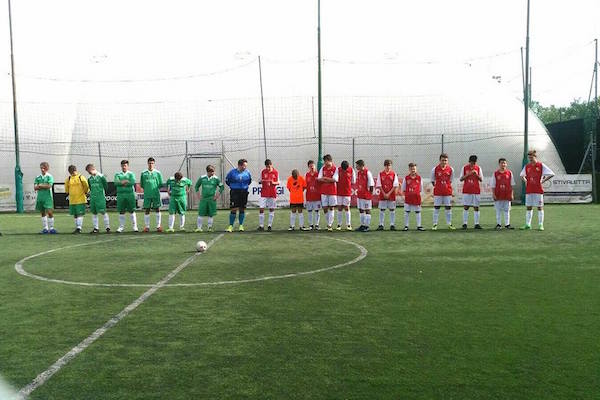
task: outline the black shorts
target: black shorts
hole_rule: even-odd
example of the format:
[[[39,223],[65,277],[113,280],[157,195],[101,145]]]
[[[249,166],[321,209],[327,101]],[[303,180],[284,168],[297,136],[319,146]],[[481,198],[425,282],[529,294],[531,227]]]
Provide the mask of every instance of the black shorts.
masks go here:
[[[296,208],[303,209],[304,205],[303,203],[290,203],[290,208]]]
[[[248,191],[243,189],[231,189],[230,192],[230,208],[246,208],[248,196]]]

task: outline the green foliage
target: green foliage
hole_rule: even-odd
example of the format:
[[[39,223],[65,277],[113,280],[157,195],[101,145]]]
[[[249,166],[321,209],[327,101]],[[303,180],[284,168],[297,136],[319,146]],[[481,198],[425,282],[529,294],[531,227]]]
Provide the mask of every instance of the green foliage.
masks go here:
[[[598,117],[598,112],[600,105],[600,98],[595,106],[594,101],[587,102],[580,99],[575,99],[566,107],[556,107],[554,104],[547,107],[542,105],[536,101],[532,101],[530,105],[531,108],[544,124],[549,124],[564,121],[571,119],[584,119],[584,125],[586,133],[592,132],[595,127],[595,122]]]

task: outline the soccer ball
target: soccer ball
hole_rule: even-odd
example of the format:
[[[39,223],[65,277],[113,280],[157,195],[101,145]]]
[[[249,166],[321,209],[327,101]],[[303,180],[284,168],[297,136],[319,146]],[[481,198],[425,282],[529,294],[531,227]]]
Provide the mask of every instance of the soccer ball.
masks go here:
[[[199,252],[205,252],[207,248],[207,246],[206,242],[202,241],[198,241],[196,244],[196,250]]]

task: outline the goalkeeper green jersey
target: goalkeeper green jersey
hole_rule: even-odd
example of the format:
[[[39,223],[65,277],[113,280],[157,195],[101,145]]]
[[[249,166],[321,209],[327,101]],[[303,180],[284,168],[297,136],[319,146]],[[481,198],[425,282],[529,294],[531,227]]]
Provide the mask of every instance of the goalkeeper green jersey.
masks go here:
[[[144,192],[144,197],[159,197],[160,195],[159,189],[163,184],[163,178],[161,172],[155,169],[151,171],[147,169],[143,171],[140,177],[140,184]]]
[[[88,179],[88,183],[90,188],[90,201],[105,198],[105,194],[108,189],[108,184],[105,176],[99,173],[95,175],[91,175]]]
[[[46,175],[41,175],[41,174],[36,177],[34,181],[34,185],[38,185],[45,184],[50,185],[50,189],[39,189],[37,192],[37,202],[49,201],[47,200],[52,201],[52,186],[54,182],[53,176],[48,173],[44,174]]]
[[[191,186],[192,184],[191,180],[185,177],[178,181],[173,177],[172,177],[167,180],[167,187],[169,188],[171,197],[186,197],[186,188]]]
[[[223,184],[218,177],[214,175],[210,177],[203,175],[198,180],[195,185],[195,190],[197,193],[201,187],[202,189],[201,195],[203,199],[212,199],[215,195],[218,187],[219,193],[222,193],[224,189],[224,185]]]
[[[134,186],[136,182],[134,173],[130,171],[125,172],[120,172],[116,174],[115,173],[114,182],[117,189],[117,195],[132,194],[134,193]],[[121,183],[122,180],[127,180],[128,182],[124,187]]]

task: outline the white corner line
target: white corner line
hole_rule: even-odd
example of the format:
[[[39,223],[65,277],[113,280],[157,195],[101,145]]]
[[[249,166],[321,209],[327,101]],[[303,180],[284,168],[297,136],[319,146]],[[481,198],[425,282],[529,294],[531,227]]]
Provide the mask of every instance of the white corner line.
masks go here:
[[[35,390],[41,386],[53,376],[57,372],[98,339],[105,333],[143,303],[158,290],[163,287],[181,271],[194,261],[201,253],[196,253],[188,258],[171,272],[145,292],[142,295],[86,338],[59,359],[47,369],[41,373],[30,383],[21,389],[18,393],[17,399],[25,399]],[[224,236],[222,232],[207,244],[207,248],[211,247],[215,242]]]

